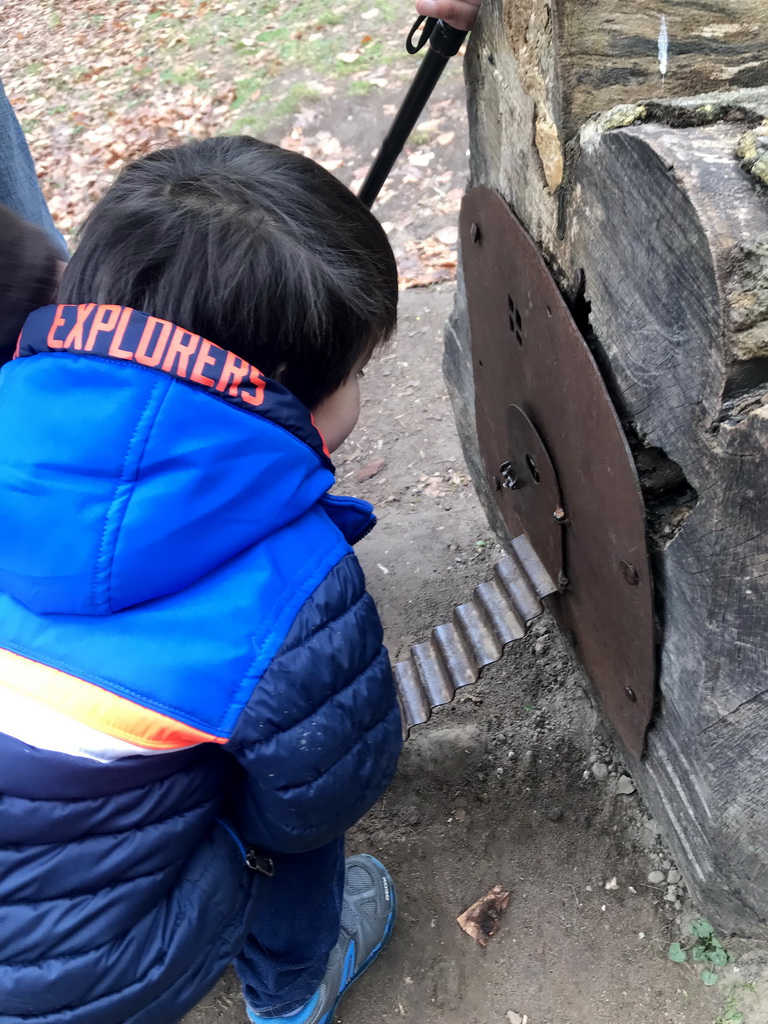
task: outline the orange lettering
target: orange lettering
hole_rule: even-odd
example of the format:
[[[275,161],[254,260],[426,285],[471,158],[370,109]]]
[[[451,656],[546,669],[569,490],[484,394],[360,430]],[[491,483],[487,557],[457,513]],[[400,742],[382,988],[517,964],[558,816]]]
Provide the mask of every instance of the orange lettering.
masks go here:
[[[85,344],[85,350],[90,352],[93,348],[96,340],[96,335],[102,331],[106,333],[113,330],[120,316],[122,307],[115,305],[100,305],[97,310]]]
[[[137,361],[143,365],[151,367],[158,366],[164,354],[172,326],[168,321],[149,316],[137,347],[135,356]],[[160,331],[151,354],[147,351],[151,342],[157,325],[160,325]]]
[[[310,418],[312,425],[317,432],[322,444],[322,449],[325,455],[330,459],[330,452],[324,437],[320,432],[318,428],[314,418],[310,412]]]
[[[47,348],[58,349],[62,347],[63,341],[55,336],[57,328],[66,324],[66,320],[62,316],[62,311],[66,306],[58,304],[55,317],[51,325],[47,338]]]
[[[190,380],[203,385],[214,386],[216,382],[212,379],[203,375],[202,370],[207,365],[215,365],[217,359],[209,354],[212,347],[218,348],[218,346],[213,346],[210,341],[203,339],[195,362],[190,376]]]
[[[242,359],[231,352],[227,351],[224,366],[222,370],[220,378],[216,386],[216,391],[223,392],[229,385],[229,394],[233,397],[237,396],[239,386],[245,378],[249,369],[249,364]]]
[[[176,358],[178,355],[178,367],[175,373],[181,377],[187,377],[189,359],[196,350],[201,339],[199,335],[193,334],[177,326],[172,338],[162,368],[163,372],[174,372],[172,368]],[[186,334],[190,340],[185,344],[182,339]]]
[[[109,347],[107,355],[129,361],[134,359],[134,353],[129,350],[125,350],[121,346],[127,324],[133,310],[129,308],[124,308],[122,313],[116,330]]]
[[[131,358],[127,351],[121,348],[121,344],[124,334],[133,311],[130,307],[123,308],[109,349],[114,348],[119,357]],[[120,353],[126,353],[122,357]]]
[[[255,386],[255,394],[245,390],[241,390],[240,395],[241,400],[254,406],[258,406],[262,404],[264,400],[265,379],[255,367],[250,367],[249,381]]]
[[[83,331],[86,321],[96,306],[95,302],[75,307],[76,311],[76,320],[75,324],[67,335],[62,344],[62,348],[67,349],[74,347],[77,350],[82,350],[83,346]]]

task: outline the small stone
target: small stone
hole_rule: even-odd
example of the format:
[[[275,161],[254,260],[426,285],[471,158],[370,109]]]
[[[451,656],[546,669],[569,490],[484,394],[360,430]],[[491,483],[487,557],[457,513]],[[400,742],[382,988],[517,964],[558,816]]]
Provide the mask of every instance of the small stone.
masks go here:
[[[604,890],[608,891],[618,890],[618,881],[615,876],[611,879],[605,883]]]
[[[654,885],[660,885],[664,883],[666,879],[664,873],[661,871],[656,870],[652,871],[648,874],[648,882]]]
[[[460,808],[455,811],[453,816],[457,822],[461,822],[466,821],[467,813],[464,809]]]
[[[563,810],[559,807],[555,806],[548,809],[546,813],[547,819],[552,822],[557,822],[563,819]]]
[[[591,771],[595,779],[602,782],[607,780],[609,773],[608,766],[601,762],[593,764]]]
[[[415,826],[419,824],[421,820],[421,814],[419,808],[414,805],[407,806],[403,809],[402,816],[404,823],[409,826]]]
[[[677,897],[676,893],[670,893],[669,891],[665,894],[664,899],[665,901],[673,904],[677,902]]]
[[[676,885],[681,881],[682,877],[680,873],[677,869],[673,868],[669,870],[667,877],[667,882],[672,885]]]
[[[548,647],[546,640],[540,639],[535,642],[534,647],[534,652],[537,656],[541,655],[547,651]]]
[[[623,775],[618,779],[616,791],[619,795],[630,795],[635,793],[636,789],[634,782],[628,775]]]

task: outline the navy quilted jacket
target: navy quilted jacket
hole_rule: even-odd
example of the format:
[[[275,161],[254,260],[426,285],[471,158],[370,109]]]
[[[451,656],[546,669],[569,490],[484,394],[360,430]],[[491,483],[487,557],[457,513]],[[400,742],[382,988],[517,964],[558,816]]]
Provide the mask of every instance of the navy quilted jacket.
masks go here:
[[[344,832],[374,803],[393,776],[400,745],[400,720],[378,616],[350,545],[375,522],[367,503],[328,495],[333,470],[307,410],[284,389],[232,354],[172,324],[118,306],[47,307],[31,315],[20,339],[19,356],[0,373],[0,1024],[166,1024],[179,1019],[214,982],[244,941],[256,898],[255,874],[245,864],[249,848],[290,853],[314,849]]]

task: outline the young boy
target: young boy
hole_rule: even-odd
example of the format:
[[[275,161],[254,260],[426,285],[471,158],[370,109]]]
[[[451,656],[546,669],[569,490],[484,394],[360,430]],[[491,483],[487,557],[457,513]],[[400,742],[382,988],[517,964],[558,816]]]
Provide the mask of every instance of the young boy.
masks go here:
[[[15,360],[0,373],[0,1022],[12,1024],[169,1024],[184,1016],[235,959],[251,1021],[329,1024],[342,991],[368,966],[389,938],[396,910],[391,879],[372,856],[343,857],[343,833],[367,811],[392,779],[401,743],[400,720],[380,623],[351,546],[375,524],[369,504],[328,494],[334,476],[329,454],[349,434],[359,414],[358,373],[396,323],[397,283],[393,253],[378,222],[342,184],[310,160],[247,137],[213,139],[152,154],[128,167],[90,215],[61,284],[60,305],[39,309],[26,320]]]

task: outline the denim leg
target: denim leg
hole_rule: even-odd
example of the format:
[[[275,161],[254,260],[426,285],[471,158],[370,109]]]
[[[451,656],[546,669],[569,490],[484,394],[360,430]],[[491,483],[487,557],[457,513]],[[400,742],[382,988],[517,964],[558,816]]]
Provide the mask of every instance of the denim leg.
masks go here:
[[[23,132],[0,81],[0,202],[12,210],[21,218],[42,228],[51,238],[60,251],[60,259],[68,259],[67,249],[62,236],[55,227],[39,185],[33,161]]]
[[[344,879],[344,841],[343,837],[317,850],[302,854],[274,856],[275,874],[260,887],[259,903],[251,933],[235,964],[248,1006],[257,1013],[267,1016],[279,1016],[290,1013],[305,1004],[318,988],[326,970],[330,953],[339,938]]]

